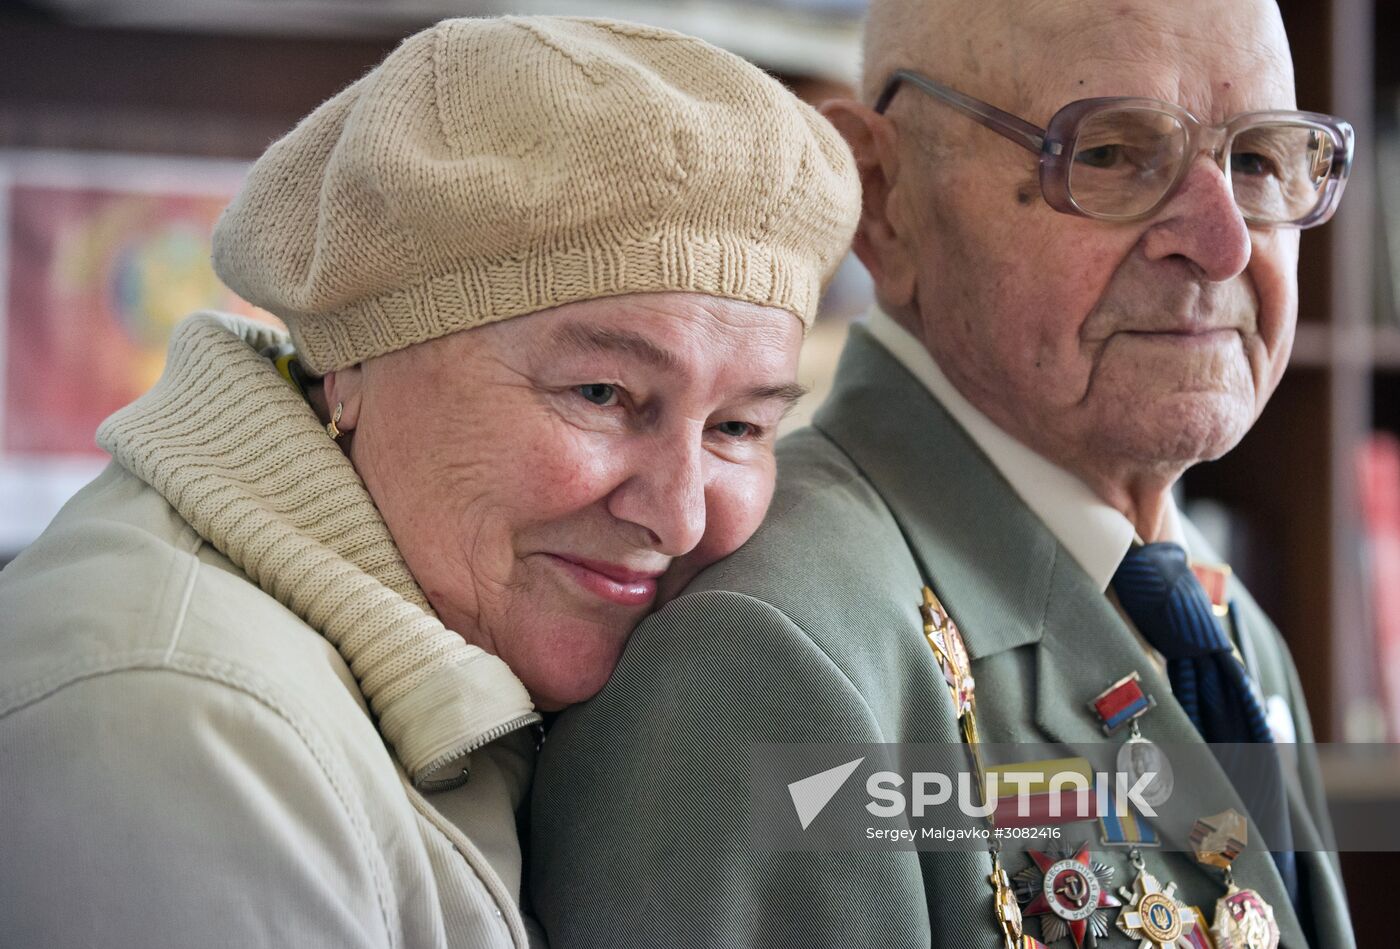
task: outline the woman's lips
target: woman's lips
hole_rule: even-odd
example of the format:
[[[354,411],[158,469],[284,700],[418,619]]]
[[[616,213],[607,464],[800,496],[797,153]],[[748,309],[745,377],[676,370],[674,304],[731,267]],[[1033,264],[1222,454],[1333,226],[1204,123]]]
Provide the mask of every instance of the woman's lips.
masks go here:
[[[636,571],[625,567],[589,559],[555,554],[546,554],[548,558],[580,586],[602,599],[620,605],[633,607],[649,605],[655,598],[657,590],[657,579],[662,572]]]

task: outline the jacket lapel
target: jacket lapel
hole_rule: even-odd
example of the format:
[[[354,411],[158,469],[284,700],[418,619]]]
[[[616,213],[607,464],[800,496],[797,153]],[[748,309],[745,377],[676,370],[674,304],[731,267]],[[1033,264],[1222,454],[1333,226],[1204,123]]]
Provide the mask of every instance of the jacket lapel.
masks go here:
[[[972,658],[1039,641],[1057,544],[1038,519],[1021,503],[984,455],[921,384],[859,325],[853,327],[841,358],[832,395],[815,416],[813,424],[844,450],[884,499],[900,525],[926,577],[962,629]]]
[[[958,625],[974,663],[1023,646],[1035,646],[1035,723],[1041,735],[1025,730],[998,739],[1022,742],[1050,740],[1070,746],[1101,769],[1111,770],[1120,741],[1106,740],[1087,705],[1106,686],[1135,670],[1160,704],[1140,722],[1143,735],[1167,747],[1194,746],[1199,752],[1178,781],[1158,829],[1174,848],[1189,850],[1188,837],[1193,820],[1229,808],[1244,811],[1230,783],[1178,703],[1167,700],[1171,691],[1110,602],[936,399],[860,325],[853,327],[841,358],[832,394],[812,423],[846,452],[884,499],[900,525],[925,577]],[[1237,861],[1237,876],[1250,882],[1274,908],[1287,945],[1301,944],[1298,924],[1271,858],[1263,847],[1251,846]],[[982,709],[998,700],[984,688],[978,691]]]
[[[1103,742],[1087,703],[1115,678],[1138,669],[1148,689],[1161,696],[1169,692],[1112,605],[963,430],[919,382],[859,325],[852,328],[831,396],[813,422],[853,459],[889,505],[930,583],[959,626],[973,661],[1035,644],[1039,673],[1035,691],[1035,722],[1047,738],[1068,742]],[[1172,731],[1195,734],[1183,713]],[[1021,734],[1009,740],[1030,740],[1037,736]]]
[[[1322,945],[1338,948],[1355,945],[1351,921],[1344,914],[1347,900],[1342,880],[1327,851],[1335,847],[1322,839],[1301,795],[1290,794],[1289,803],[1301,880],[1307,884],[1301,898],[1307,900],[1314,931]]]

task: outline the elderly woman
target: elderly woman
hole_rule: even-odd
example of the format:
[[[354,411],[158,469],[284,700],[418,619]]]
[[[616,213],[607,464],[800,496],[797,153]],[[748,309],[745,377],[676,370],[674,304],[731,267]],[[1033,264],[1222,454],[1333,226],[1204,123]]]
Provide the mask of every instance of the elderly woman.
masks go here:
[[[285,320],[291,335],[223,315],[196,314],[177,328],[161,382],[102,426],[97,437],[115,460],[0,577],[0,932],[9,946],[505,946],[525,943],[515,814],[531,770],[540,714],[593,695],[607,679],[634,624],[695,572],[743,544],[762,518],[774,484],[773,431],[792,397],[800,337],[855,224],[859,186],[836,133],[759,70],[687,36],[598,19],[450,20],[414,37],[269,149],[216,229],[215,266],[228,285]]]

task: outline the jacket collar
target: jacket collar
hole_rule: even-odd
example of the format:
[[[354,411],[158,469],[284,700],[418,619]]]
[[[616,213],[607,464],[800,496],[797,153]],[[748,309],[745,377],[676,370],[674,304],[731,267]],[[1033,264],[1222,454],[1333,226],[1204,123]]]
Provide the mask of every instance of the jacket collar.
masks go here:
[[[900,362],[932,394],[936,402],[981,451],[1028,508],[1090,576],[1100,591],[1107,590],[1122,558],[1133,542],[1136,530],[1126,516],[1097,496],[1081,478],[1035,451],[998,426],[959,391],[920,340],[877,307],[872,310],[865,326],[870,336]],[[1175,524],[1175,506],[1168,503],[1168,518]]]
[[[431,791],[463,782],[469,751],[539,719],[523,686],[503,662],[443,627],[410,573],[362,482],[344,454],[328,437],[308,405],[261,352],[287,345],[286,336],[264,325],[224,314],[202,313],[185,319],[173,332],[165,371],[153,389],[100,425],[97,441],[122,465],[160,492],[184,520],[258,585],[335,645],[354,675],[384,734],[415,785]]]
[[[1047,599],[1060,545],[1040,521],[1023,503],[973,441],[913,375],[859,326],[855,325],[842,355],[832,394],[812,422],[838,445],[876,488],[900,524],[926,578],[963,631],[970,656],[975,659],[1042,640]]]

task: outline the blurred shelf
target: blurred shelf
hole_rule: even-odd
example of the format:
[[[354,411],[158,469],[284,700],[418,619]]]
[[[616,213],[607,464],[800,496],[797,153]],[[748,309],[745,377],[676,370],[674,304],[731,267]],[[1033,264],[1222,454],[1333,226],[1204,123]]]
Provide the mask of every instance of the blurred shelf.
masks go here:
[[[1328,799],[1334,803],[1382,800],[1391,801],[1400,806],[1400,744],[1331,744],[1318,746],[1318,756],[1322,778]]]
[[[1376,332],[1375,337],[1374,351],[1375,355],[1374,363],[1378,368],[1393,369],[1400,369],[1400,328],[1387,328]]]
[[[71,24],[132,30],[274,36],[398,38],[447,17],[535,14],[602,17],[633,21],[694,35],[777,72],[853,84],[859,69],[860,30],[865,0],[632,0],[301,0],[29,0],[32,5]]]
[[[1331,335],[1331,327],[1324,324],[1300,322],[1296,327],[1293,351],[1290,360],[1290,366],[1324,367],[1330,365],[1332,356]]]
[[[1365,369],[1400,370],[1400,327],[1334,327],[1327,324],[1304,322],[1297,325],[1291,365],[1311,367],[1341,367]]]

